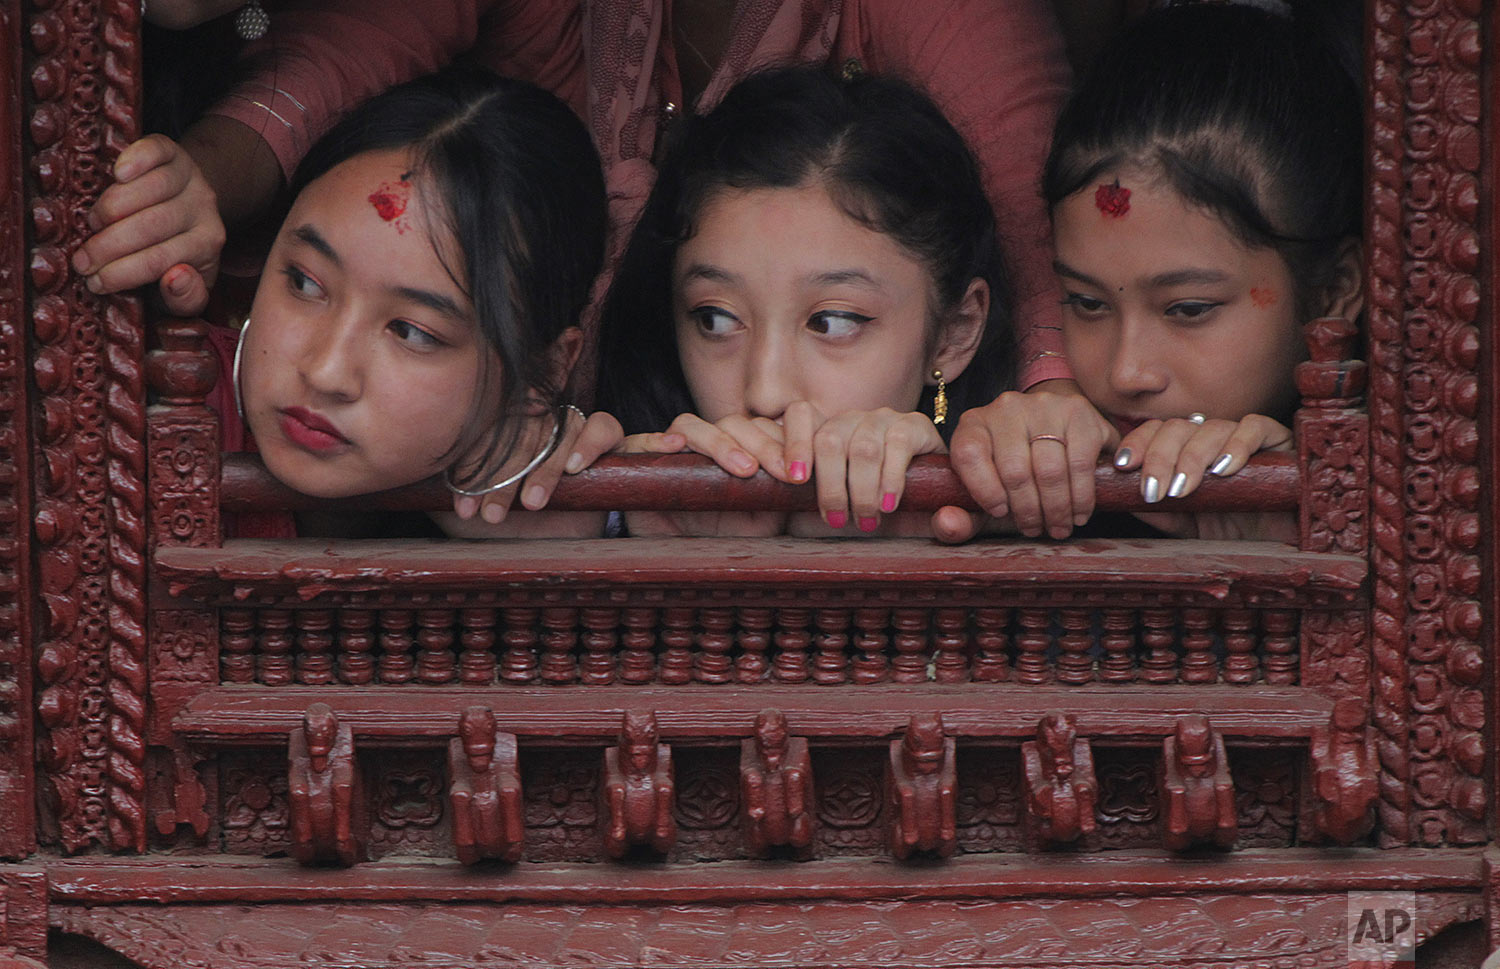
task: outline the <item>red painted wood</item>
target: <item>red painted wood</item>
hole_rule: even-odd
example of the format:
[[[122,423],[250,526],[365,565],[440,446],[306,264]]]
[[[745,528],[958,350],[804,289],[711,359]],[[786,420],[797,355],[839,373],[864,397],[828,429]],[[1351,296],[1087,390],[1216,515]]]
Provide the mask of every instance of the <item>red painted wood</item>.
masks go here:
[[[530,742],[595,743],[617,737],[623,711],[655,711],[664,739],[726,740],[751,736],[757,714],[770,705],[784,712],[794,735],[818,738],[887,739],[904,731],[914,713],[940,714],[949,735],[973,738],[1023,738],[1033,736],[1041,719],[1053,708],[1069,708],[1081,735],[1129,739],[1159,738],[1171,732],[1177,718],[1200,709],[1212,709],[1215,728],[1234,738],[1304,738],[1329,722],[1333,702],[1313,691],[1294,688],[1195,687],[1191,689],[1146,687],[1032,688],[989,684],[957,685],[898,685],[879,687],[772,687],[760,692],[708,687],[598,687],[571,689],[536,687],[478,689],[381,687],[335,692],[303,687],[220,687],[203,691],[177,716],[172,729],[199,743],[283,742],[313,701],[322,700],[360,737],[384,742],[457,736],[461,711],[478,701],[492,706],[500,728]]]
[[[782,511],[816,511],[816,493],[811,485],[786,485],[761,472],[748,479],[733,477],[701,454],[607,455],[579,474],[564,476],[548,505],[555,510],[630,510],[670,508],[688,512],[748,508]],[[402,488],[348,500],[318,499],[299,494],[273,479],[256,456],[234,454],[224,456],[222,499],[225,511],[281,509],[444,510],[452,507],[452,497],[437,479]],[[1295,455],[1278,452],[1258,455],[1232,478],[1207,477],[1192,495],[1168,503],[1177,510],[1296,511],[1298,499],[1298,475]],[[913,459],[900,505],[903,510],[932,510],[947,505],[978,508],[950,468],[946,455],[924,455]],[[1146,510],[1138,472],[1121,473],[1105,462],[1095,472],[1096,506],[1100,511]]]
[[[946,547],[925,540],[685,539],[629,539],[605,541],[532,540],[497,544],[436,541],[369,541],[352,548],[313,540],[291,544],[265,540],[232,540],[220,548],[167,548],[157,552],[157,572],[174,596],[203,597],[229,602],[249,596],[293,592],[304,602],[324,592],[389,588],[487,589],[584,585],[688,587],[720,584],[761,589],[860,586],[924,586],[937,589],[1016,587],[1043,589],[1179,590],[1205,593],[1220,601],[1238,593],[1273,589],[1288,608],[1316,593],[1351,602],[1364,586],[1365,560],[1354,556],[1300,552],[1279,543],[1088,539],[1058,545],[1019,540]]]
[[[274,896],[289,901],[504,901],[668,904],[746,900],[897,900],[913,898],[1086,898],[1119,894],[1144,898],[1165,894],[1210,892],[1475,891],[1481,886],[1482,849],[1289,849],[1243,851],[1188,860],[1158,852],[1104,853],[1083,857],[1058,854],[1022,860],[960,855],[940,865],[873,865],[862,859],[815,863],[723,862],[709,866],[527,865],[479,872],[453,862],[377,863],[346,869],[308,870],[288,859],[174,860],[116,858],[57,860],[49,864],[51,898],[58,904],[185,903],[252,902]]]

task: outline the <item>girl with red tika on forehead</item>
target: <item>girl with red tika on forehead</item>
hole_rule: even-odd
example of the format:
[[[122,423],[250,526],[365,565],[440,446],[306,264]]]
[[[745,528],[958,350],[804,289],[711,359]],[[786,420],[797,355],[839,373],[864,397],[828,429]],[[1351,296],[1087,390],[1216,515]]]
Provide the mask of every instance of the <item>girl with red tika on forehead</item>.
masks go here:
[[[1191,493],[1206,475],[1232,475],[1258,450],[1291,448],[1295,365],[1306,357],[1301,324],[1324,315],[1356,320],[1363,306],[1360,242],[1361,128],[1357,87],[1316,28],[1259,8],[1204,4],[1169,8],[1141,18],[1106,51],[1060,116],[1042,183],[1056,242],[1055,272],[1064,289],[1063,340],[1068,362],[1085,396],[1009,394],[964,416],[953,438],[954,464],[971,492],[992,516],[1011,516],[1022,533],[1063,538],[1092,515],[1094,469],[1103,451],[1121,471],[1141,471],[1143,499],[1150,504]],[[1188,515],[1166,512],[1141,515],[1152,526],[1177,536],[1296,538],[1291,515]],[[934,520],[938,536],[956,540],[972,535],[976,522],[958,509],[943,509]]]

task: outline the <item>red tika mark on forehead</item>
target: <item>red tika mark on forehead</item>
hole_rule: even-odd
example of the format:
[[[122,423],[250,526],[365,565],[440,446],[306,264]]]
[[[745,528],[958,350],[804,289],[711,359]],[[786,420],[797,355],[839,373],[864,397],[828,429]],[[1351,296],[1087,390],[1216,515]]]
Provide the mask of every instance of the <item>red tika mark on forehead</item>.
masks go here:
[[[1129,211],[1130,205],[1129,201],[1131,193],[1129,189],[1121,187],[1117,180],[1111,184],[1100,184],[1096,190],[1095,197],[1095,205],[1104,215],[1116,218],[1122,217]]]
[[[382,219],[388,222],[393,222],[403,215],[408,203],[409,185],[404,179],[395,183],[384,183],[375,192],[368,196],[368,200]],[[397,223],[398,231],[404,231],[404,226]]]
[[[1268,288],[1252,287],[1249,292],[1252,303],[1258,308],[1264,309],[1276,303],[1278,298],[1275,292]]]

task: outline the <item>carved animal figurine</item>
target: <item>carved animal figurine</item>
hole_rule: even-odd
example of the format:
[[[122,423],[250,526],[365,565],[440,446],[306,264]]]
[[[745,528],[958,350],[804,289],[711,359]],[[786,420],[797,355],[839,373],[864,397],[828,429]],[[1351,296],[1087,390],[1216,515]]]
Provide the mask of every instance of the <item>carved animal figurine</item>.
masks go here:
[[[807,742],[804,738],[790,738],[785,716],[779,710],[764,710],[756,717],[754,736],[743,741],[740,762],[740,780],[746,820],[745,839],[750,853],[759,855],[776,846],[790,846],[798,858],[810,858],[815,817],[811,765]]]
[[[488,707],[472,706],[464,709],[459,722],[459,735],[449,743],[450,800],[455,848],[458,859],[466,866],[488,858],[514,862],[521,860],[524,835],[524,809],[517,763],[517,743],[514,734],[498,732],[493,712]]]
[[[1038,723],[1036,740],[1021,744],[1025,781],[1025,801],[1030,831],[1038,842],[1067,843],[1092,832],[1096,829],[1095,812],[1097,791],[1090,746],[1086,739],[1077,738],[1074,720],[1060,712],[1051,712]]]
[[[1373,823],[1373,806],[1378,794],[1377,761],[1373,735],[1366,725],[1366,702],[1357,698],[1344,698],[1335,702],[1329,726],[1316,728],[1309,743],[1313,772],[1313,787],[1319,803],[1315,817],[1317,830],[1330,840],[1347,845],[1367,834]]]
[[[954,739],[945,737],[939,715],[927,714],[913,717],[903,737],[890,743],[886,782],[890,847],[896,858],[905,859],[915,851],[934,852],[941,857],[950,856],[956,849],[956,772]]]
[[[669,851],[675,841],[676,827],[672,812],[675,786],[670,747],[658,742],[657,722],[653,713],[630,712],[625,715],[618,746],[607,748],[604,755],[604,812],[607,822],[604,844],[607,853],[614,858],[623,857],[632,845],[645,844],[661,854]]]
[[[1165,739],[1160,788],[1163,801],[1164,841],[1167,849],[1181,851],[1198,842],[1207,841],[1222,847],[1230,847],[1237,837],[1237,819],[1234,787],[1230,776],[1222,737],[1215,733],[1207,717],[1199,714],[1178,717],[1173,734]]]
[[[289,739],[289,791],[291,854],[303,864],[326,863],[350,865],[364,858],[367,826],[363,788],[356,761],[351,728],[340,722],[326,703],[315,703],[307,708],[302,726],[292,730]]]

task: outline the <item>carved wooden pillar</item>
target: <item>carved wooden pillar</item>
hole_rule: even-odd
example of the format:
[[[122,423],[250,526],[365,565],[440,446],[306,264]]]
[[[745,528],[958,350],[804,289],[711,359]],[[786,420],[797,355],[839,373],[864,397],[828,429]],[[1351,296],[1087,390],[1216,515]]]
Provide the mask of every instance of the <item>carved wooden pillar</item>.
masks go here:
[[[411,681],[414,677],[415,665],[411,652],[413,641],[411,631],[414,616],[410,610],[398,609],[381,610],[379,619],[380,627],[379,639],[382,652],[378,662],[379,677],[382,684],[403,684]]]
[[[459,733],[449,744],[450,805],[456,855],[465,866],[488,858],[517,863],[522,858],[524,833],[524,807],[518,764],[516,736],[498,731],[493,711],[481,706],[470,706],[460,716]]]
[[[376,617],[374,611],[363,609],[344,608],[338,611],[339,632],[338,637],[339,650],[337,664],[338,678],[341,682],[352,685],[364,685],[372,683],[375,678],[375,661],[373,655],[375,640],[373,629]]]
[[[773,619],[772,609],[756,606],[745,606],[738,610],[738,631],[736,639],[741,652],[735,663],[735,681],[744,684],[753,684],[765,681],[769,675],[770,667],[766,655],[770,645],[770,631]]]
[[[459,661],[459,680],[467,685],[488,686],[495,682],[497,664],[495,654],[497,610],[490,608],[469,608],[461,611],[459,617],[462,630],[460,637],[462,649]]]
[[[808,678],[807,651],[811,638],[807,628],[810,618],[810,610],[796,607],[786,607],[777,609],[777,629],[773,638],[778,651],[773,660],[772,677],[779,682],[794,683],[803,682]]]
[[[592,685],[604,685],[614,682],[616,675],[615,649],[621,617],[620,610],[615,608],[589,607],[582,610],[581,618],[585,631],[583,638],[584,653],[580,665],[580,682]]]
[[[1089,742],[1077,736],[1074,719],[1059,712],[1051,712],[1039,723],[1035,740],[1023,743],[1021,748],[1025,791],[1024,801],[1029,834],[1037,845],[1072,842],[1096,829],[1095,810],[1098,791]]]
[[[289,767],[288,794],[291,853],[302,864],[331,863],[348,866],[364,858],[368,834],[365,797],[350,726],[339,721],[327,704],[314,703],[307,709],[302,725],[292,730],[289,739]]]
[[[1019,633],[1016,638],[1017,652],[1014,674],[1016,682],[1031,684],[1041,684],[1052,680],[1052,672],[1048,665],[1046,655],[1050,640],[1050,611],[1043,608],[1023,608],[1018,611]]]
[[[846,651],[849,639],[847,632],[851,614],[849,610],[823,608],[815,612],[814,619],[819,631],[817,641],[818,651],[814,661],[813,681],[821,685],[835,685],[848,680]]]
[[[62,849],[143,850],[146,836],[145,781],[147,683],[148,441],[141,305],[133,296],[95,297],[69,263],[88,231],[84,215],[98,198],[118,153],[139,134],[140,5],[125,0],[88,4],[7,4],[5,16],[5,176],[0,187],[8,203],[17,202],[18,179],[26,179],[30,205],[6,204],[5,280],[0,287],[7,318],[0,321],[1,389],[12,391],[29,380],[36,395],[5,393],[0,404],[0,421],[17,432],[0,445],[12,476],[0,485],[0,503],[26,490],[36,501],[5,510],[31,531],[28,547],[5,549],[0,566],[37,571],[15,625],[36,621],[24,641],[36,644],[38,751],[55,796],[47,798]],[[0,739],[0,768],[12,793],[31,786],[20,732]],[[29,850],[35,825],[26,803],[10,805],[0,853],[15,855]],[[31,306],[18,308],[16,269],[27,268]],[[29,215],[31,249],[23,261],[15,259],[22,219]],[[22,91],[30,93],[30,114],[20,123]],[[31,319],[32,353],[23,344],[26,318]],[[23,86],[10,72],[18,61],[27,80]],[[17,462],[15,448],[29,449],[33,460]],[[199,627],[192,634],[211,641],[216,631]]]
[[[969,678],[968,664],[964,652],[966,641],[964,634],[968,619],[966,610],[959,608],[942,608],[935,611],[936,631],[934,657],[934,680],[940,683],[956,683],[967,682]]]
[[[1010,678],[1010,668],[1008,654],[1008,629],[1010,621],[1010,610],[1002,608],[980,608],[975,610],[976,638],[977,651],[974,662],[973,679],[978,682],[1004,682]]]
[[[334,681],[333,666],[334,662],[332,629],[333,615],[329,609],[302,609],[295,612],[294,621],[297,631],[298,654],[296,658],[296,682],[307,685],[326,685]]]
[[[573,653],[577,640],[576,626],[578,617],[576,609],[569,607],[549,607],[542,610],[541,619],[543,630],[541,638],[543,650],[540,669],[542,681],[549,684],[567,684],[577,681],[578,669]]]
[[[657,610],[649,607],[633,607],[623,610],[622,620],[625,630],[622,639],[622,652],[620,666],[620,680],[628,684],[642,684],[651,682],[655,677],[655,658],[653,652],[656,641]]]
[[[1255,615],[1250,609],[1233,609],[1222,612],[1222,632],[1226,655],[1224,666],[1224,680],[1229,683],[1244,684],[1255,682],[1258,677],[1258,665],[1255,653],[1256,639],[1253,632]]]
[[[268,686],[283,686],[293,682],[293,640],[291,635],[292,617],[290,610],[282,609],[264,609],[259,611],[259,629],[257,657],[257,681]]]
[[[945,735],[939,715],[914,715],[904,735],[890,742],[885,778],[888,840],[893,855],[903,860],[915,852],[931,852],[946,858],[956,850],[956,745],[954,739]]]
[[[23,218],[25,196],[23,58],[12,55],[0,67],[0,213],[0,287],[0,641],[7,673],[3,678],[5,699],[0,708],[0,846],[0,857],[15,859],[29,854],[35,847],[36,817],[33,676],[44,614],[33,607],[37,591],[32,573],[34,507],[31,487],[33,436],[30,421],[32,387],[28,377],[27,324],[30,317],[26,296],[27,259]],[[19,53],[23,48],[24,19],[15,6],[9,16],[0,19],[0,49]],[[44,727],[62,726],[65,720],[57,708],[45,712]],[[44,948],[46,931],[45,884],[39,926]],[[54,670],[52,682],[57,683],[63,671]]]
[[[889,670],[885,652],[890,640],[886,632],[889,622],[889,610],[882,607],[862,607],[854,611],[854,622],[857,629],[854,644],[858,651],[853,663],[851,678],[856,684],[867,685],[881,682],[888,678]]]
[[[892,623],[895,629],[893,640],[896,654],[892,662],[891,680],[900,683],[920,683],[927,681],[927,658],[924,651],[928,643],[926,632],[928,624],[928,611],[920,608],[898,608],[892,610]]]
[[[754,734],[742,741],[739,774],[745,822],[746,846],[752,855],[762,855],[774,847],[789,847],[796,857],[805,859],[811,856],[815,819],[814,788],[808,743],[804,738],[790,737],[786,718],[778,710],[765,710],[757,716]]]
[[[518,607],[502,609],[504,627],[501,639],[505,647],[501,663],[501,677],[505,682],[519,684],[534,682],[538,675],[538,665],[536,655],[537,634],[535,628],[539,611],[533,608]]]
[[[422,609],[417,612],[418,631],[415,639],[419,648],[416,657],[416,678],[422,683],[436,685],[452,682],[458,675],[453,651],[455,611],[451,609]]]
[[[1176,616],[1170,609],[1150,608],[1141,610],[1141,621],[1143,626],[1142,641],[1146,651],[1140,663],[1141,670],[1140,678],[1148,683],[1161,684],[1175,683],[1177,679],[1177,657],[1174,651]]]
[[[700,630],[696,637],[698,650],[694,658],[693,673],[695,681],[714,684],[724,684],[733,680],[733,666],[728,654],[732,647],[733,638],[730,632],[734,623],[733,609],[723,607],[704,607],[699,614]]]
[[[1299,660],[1297,653],[1297,642],[1294,634],[1298,625],[1298,614],[1290,610],[1264,610],[1262,614],[1262,646],[1265,656],[1263,664],[1265,681],[1270,685],[1291,685],[1298,682]]]
[[[256,613],[249,609],[225,609],[220,612],[221,622],[220,677],[222,682],[245,684],[255,682],[254,656],[256,645],[255,635]]]
[[[1100,679],[1109,683],[1127,683],[1136,680],[1137,671],[1134,667],[1134,655],[1136,647],[1136,614],[1132,609],[1108,608],[1102,611],[1102,625],[1101,646],[1104,652],[1099,671]]]
[[[694,609],[690,607],[669,607],[661,611],[662,630],[660,635],[662,647],[658,677],[663,684],[675,685],[690,682],[692,674],[692,657],[691,646],[693,641]]]
[[[1074,685],[1079,685],[1093,681],[1093,661],[1089,654],[1091,643],[1091,616],[1086,609],[1068,608],[1059,611],[1059,621],[1063,631],[1058,641],[1057,678],[1059,682]]]

